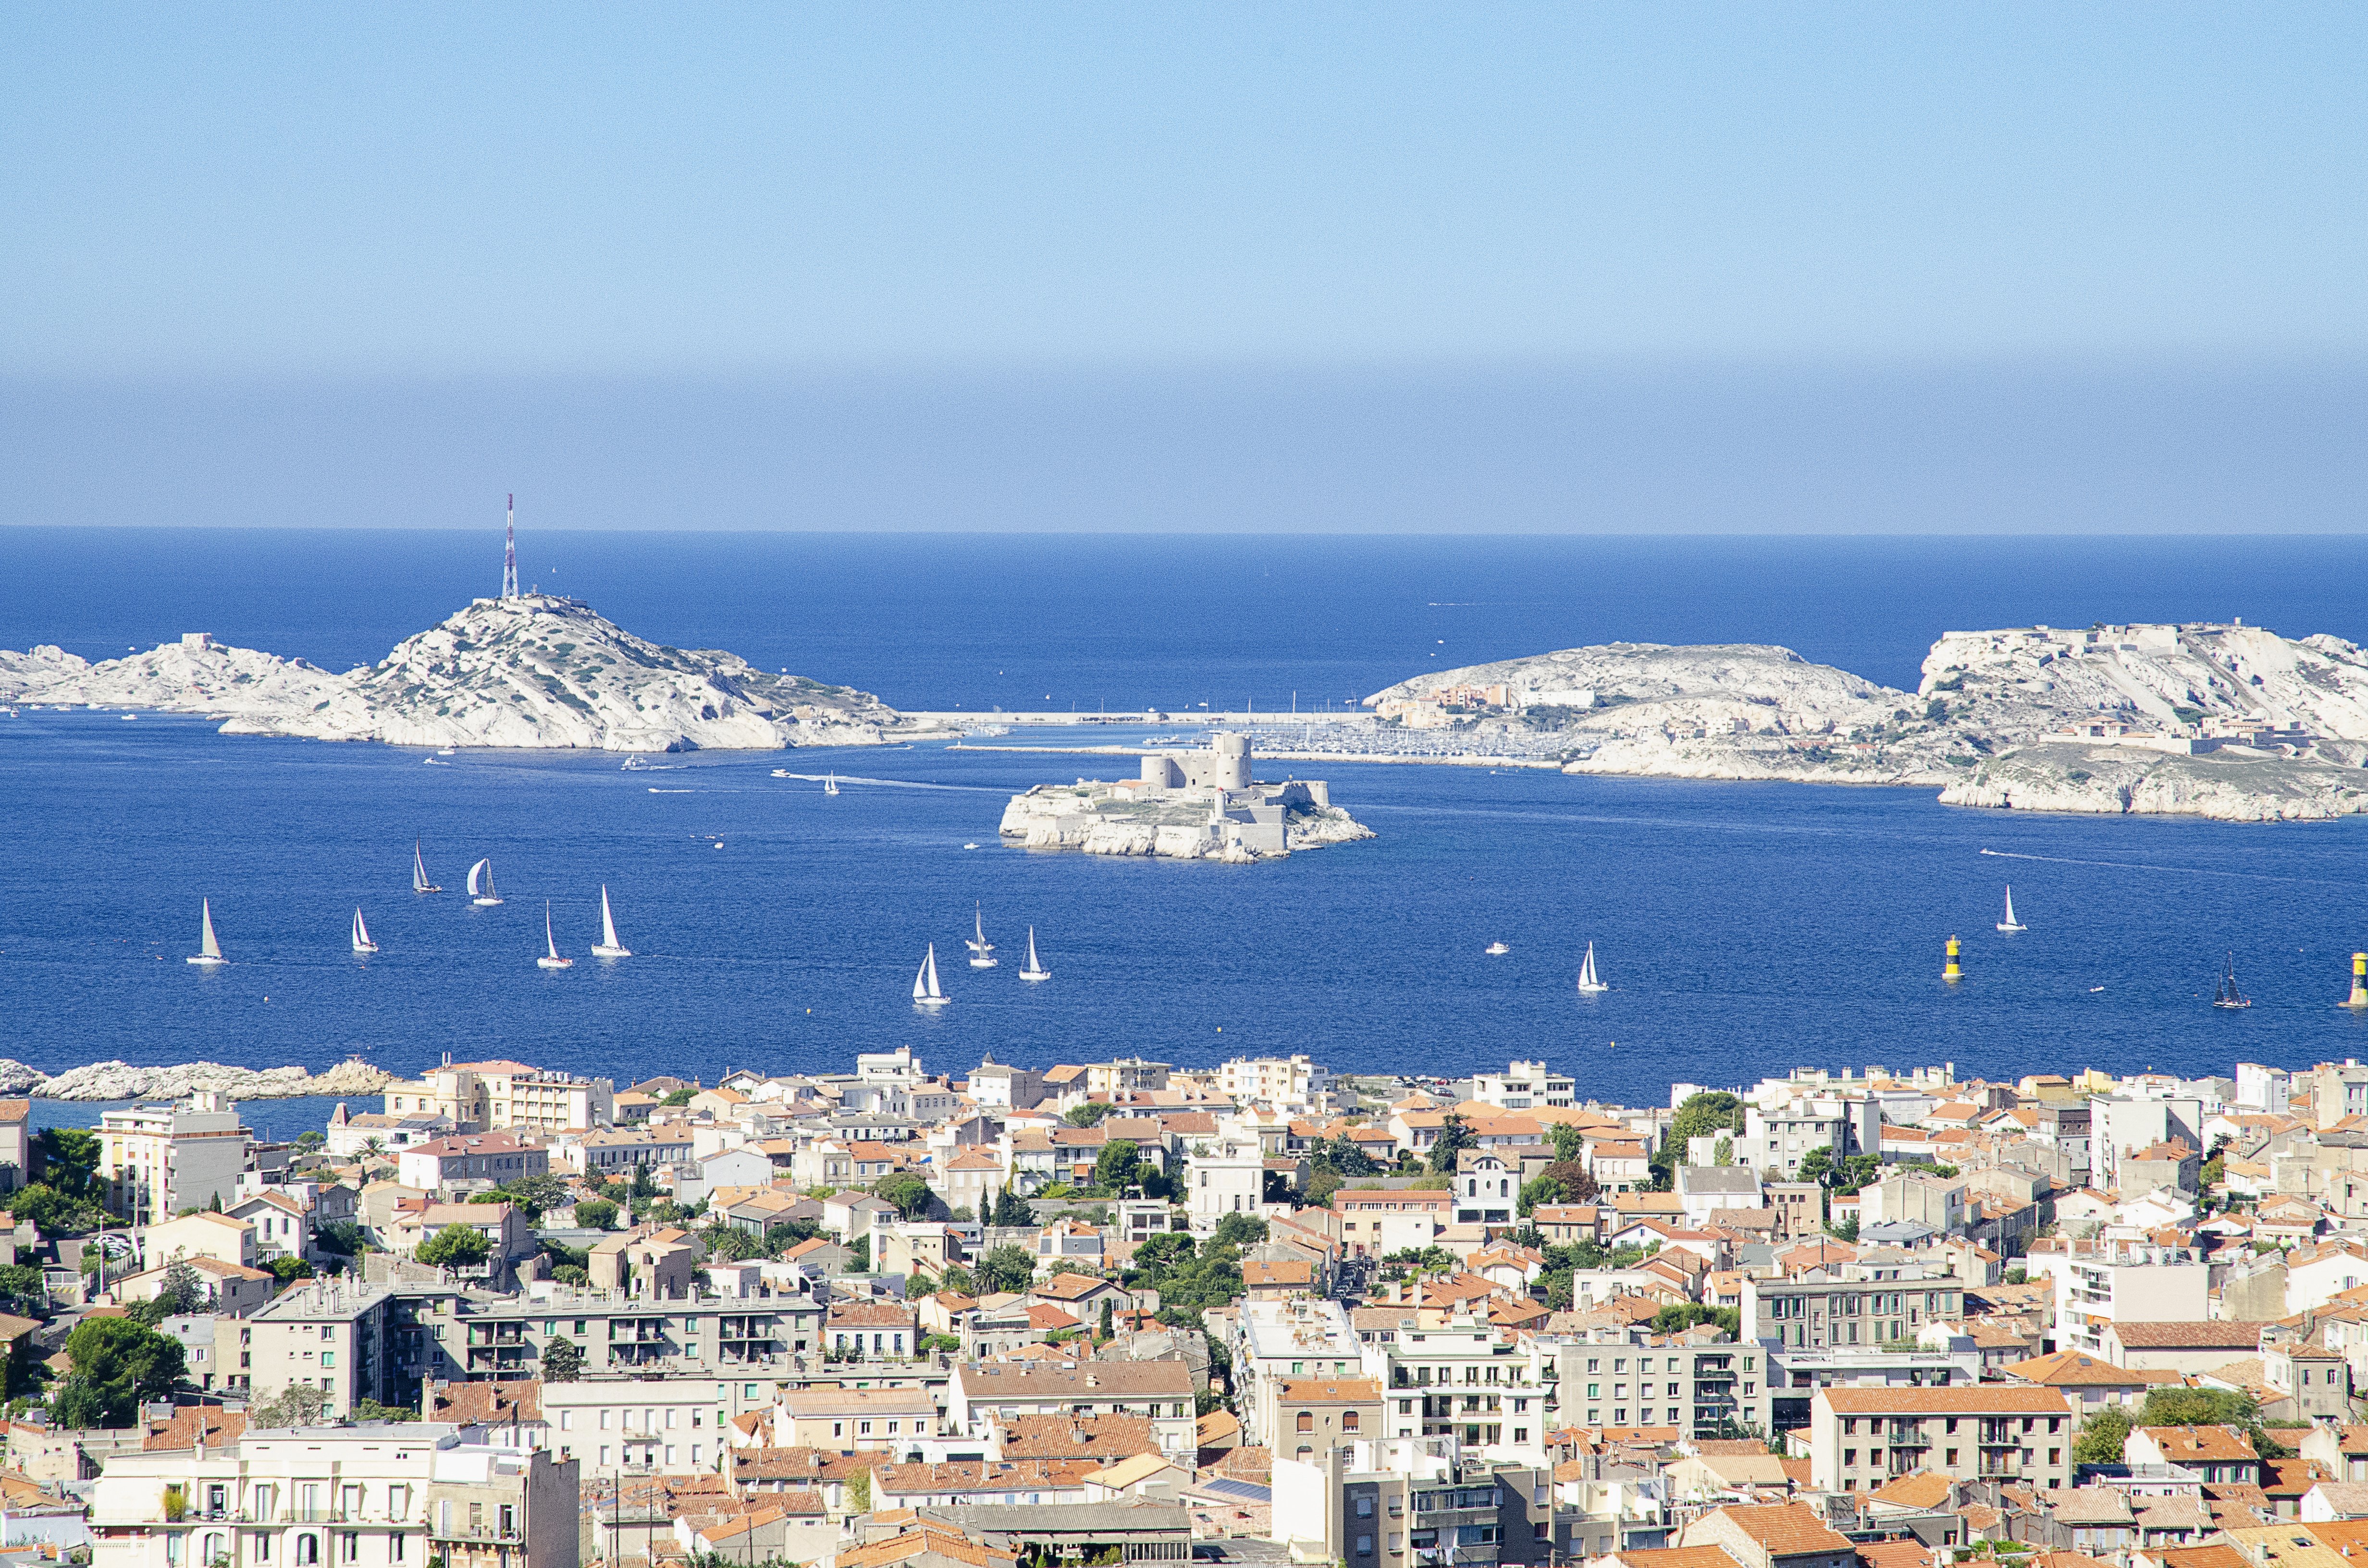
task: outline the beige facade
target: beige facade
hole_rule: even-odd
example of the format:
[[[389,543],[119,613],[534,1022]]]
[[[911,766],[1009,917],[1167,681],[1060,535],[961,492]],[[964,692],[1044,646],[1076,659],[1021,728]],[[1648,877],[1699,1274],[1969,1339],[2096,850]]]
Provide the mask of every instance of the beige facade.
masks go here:
[[[237,1178],[246,1168],[254,1140],[251,1131],[241,1124],[236,1108],[213,1092],[201,1092],[173,1105],[142,1105],[103,1112],[97,1131],[101,1151],[97,1175],[108,1185],[108,1208],[141,1225],[169,1220],[188,1209],[202,1209],[217,1199],[225,1206],[237,1199]]]
[[[211,1258],[222,1263],[252,1267],[258,1264],[257,1245],[254,1231],[249,1222],[209,1210],[152,1225],[142,1238],[142,1262],[154,1269],[177,1259]]]
[[[1927,1470],[1964,1480],[1995,1480],[2054,1490],[2069,1485],[2077,1418],[2064,1396],[2052,1388],[1978,1383],[1968,1387],[1821,1388],[1811,1401],[1811,1460],[1813,1483],[1823,1490],[1873,1491],[1901,1476]]]
[[[457,1064],[447,1062],[417,1080],[391,1083],[385,1090],[385,1111],[394,1118],[423,1115],[448,1117],[461,1132],[479,1132],[514,1129],[548,1136],[568,1129],[586,1130],[608,1127],[616,1121],[613,1081],[554,1073],[507,1060]]]
[[[423,1423],[249,1432],[230,1447],[120,1453],[109,1458],[93,1493],[94,1568],[423,1568],[438,1558],[452,1568],[576,1568],[578,1558],[578,1467],[552,1454],[492,1447],[450,1425]]]

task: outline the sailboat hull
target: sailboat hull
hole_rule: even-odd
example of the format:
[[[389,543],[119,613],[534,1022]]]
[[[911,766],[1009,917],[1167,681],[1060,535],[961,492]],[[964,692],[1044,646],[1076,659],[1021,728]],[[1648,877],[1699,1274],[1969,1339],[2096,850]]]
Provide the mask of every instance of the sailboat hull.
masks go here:
[[[1996,928],[1999,933],[2013,934],[2025,932],[2028,927],[2021,924],[2010,924],[2000,922],[1996,925]]]
[[[224,965],[229,961],[225,958],[214,956],[197,955],[188,957],[185,961],[191,965],[205,967],[217,967]]]
[[[374,942],[364,942],[357,941],[351,944],[351,950],[358,955],[377,954],[380,950],[379,945]]]
[[[574,960],[566,958],[543,957],[536,960],[538,967],[548,970],[560,970],[573,967]]]
[[[594,957],[616,959],[632,956],[632,949],[621,946],[611,946],[605,944],[595,944],[589,950]]]
[[[998,966],[999,960],[990,958],[973,957],[969,961],[970,967],[976,969],[990,969]]]

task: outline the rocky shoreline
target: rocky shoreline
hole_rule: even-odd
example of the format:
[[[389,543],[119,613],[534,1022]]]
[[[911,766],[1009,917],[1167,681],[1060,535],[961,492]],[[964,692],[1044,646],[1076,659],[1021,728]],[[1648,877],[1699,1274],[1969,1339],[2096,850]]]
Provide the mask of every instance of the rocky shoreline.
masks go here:
[[[0,1095],[76,1102],[179,1099],[198,1091],[215,1091],[234,1101],[321,1096],[359,1096],[376,1094],[393,1079],[393,1074],[355,1058],[316,1075],[295,1064],[258,1070],[210,1062],[139,1067],[120,1061],[89,1063],[52,1076],[12,1059],[0,1059]]]

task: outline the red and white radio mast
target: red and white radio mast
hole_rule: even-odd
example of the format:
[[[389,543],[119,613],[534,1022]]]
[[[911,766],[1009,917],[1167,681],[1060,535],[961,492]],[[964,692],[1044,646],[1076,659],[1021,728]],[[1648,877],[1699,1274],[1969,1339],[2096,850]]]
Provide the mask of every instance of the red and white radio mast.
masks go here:
[[[515,495],[512,492],[508,496],[508,520],[506,534],[505,563],[502,597],[506,598],[518,597],[515,541]]]

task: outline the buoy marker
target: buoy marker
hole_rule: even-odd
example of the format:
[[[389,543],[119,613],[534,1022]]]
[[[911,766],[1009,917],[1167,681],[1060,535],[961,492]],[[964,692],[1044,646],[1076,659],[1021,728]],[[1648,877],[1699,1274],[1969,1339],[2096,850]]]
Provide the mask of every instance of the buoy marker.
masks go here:
[[[1961,939],[1952,934],[1946,941],[1946,956],[1943,978],[1946,983],[1956,983],[1963,979],[1963,971],[1961,962]]]
[[[2350,993],[2342,1006],[2351,1009],[2368,1011],[2368,952],[2355,952],[2352,956],[2352,974]]]

